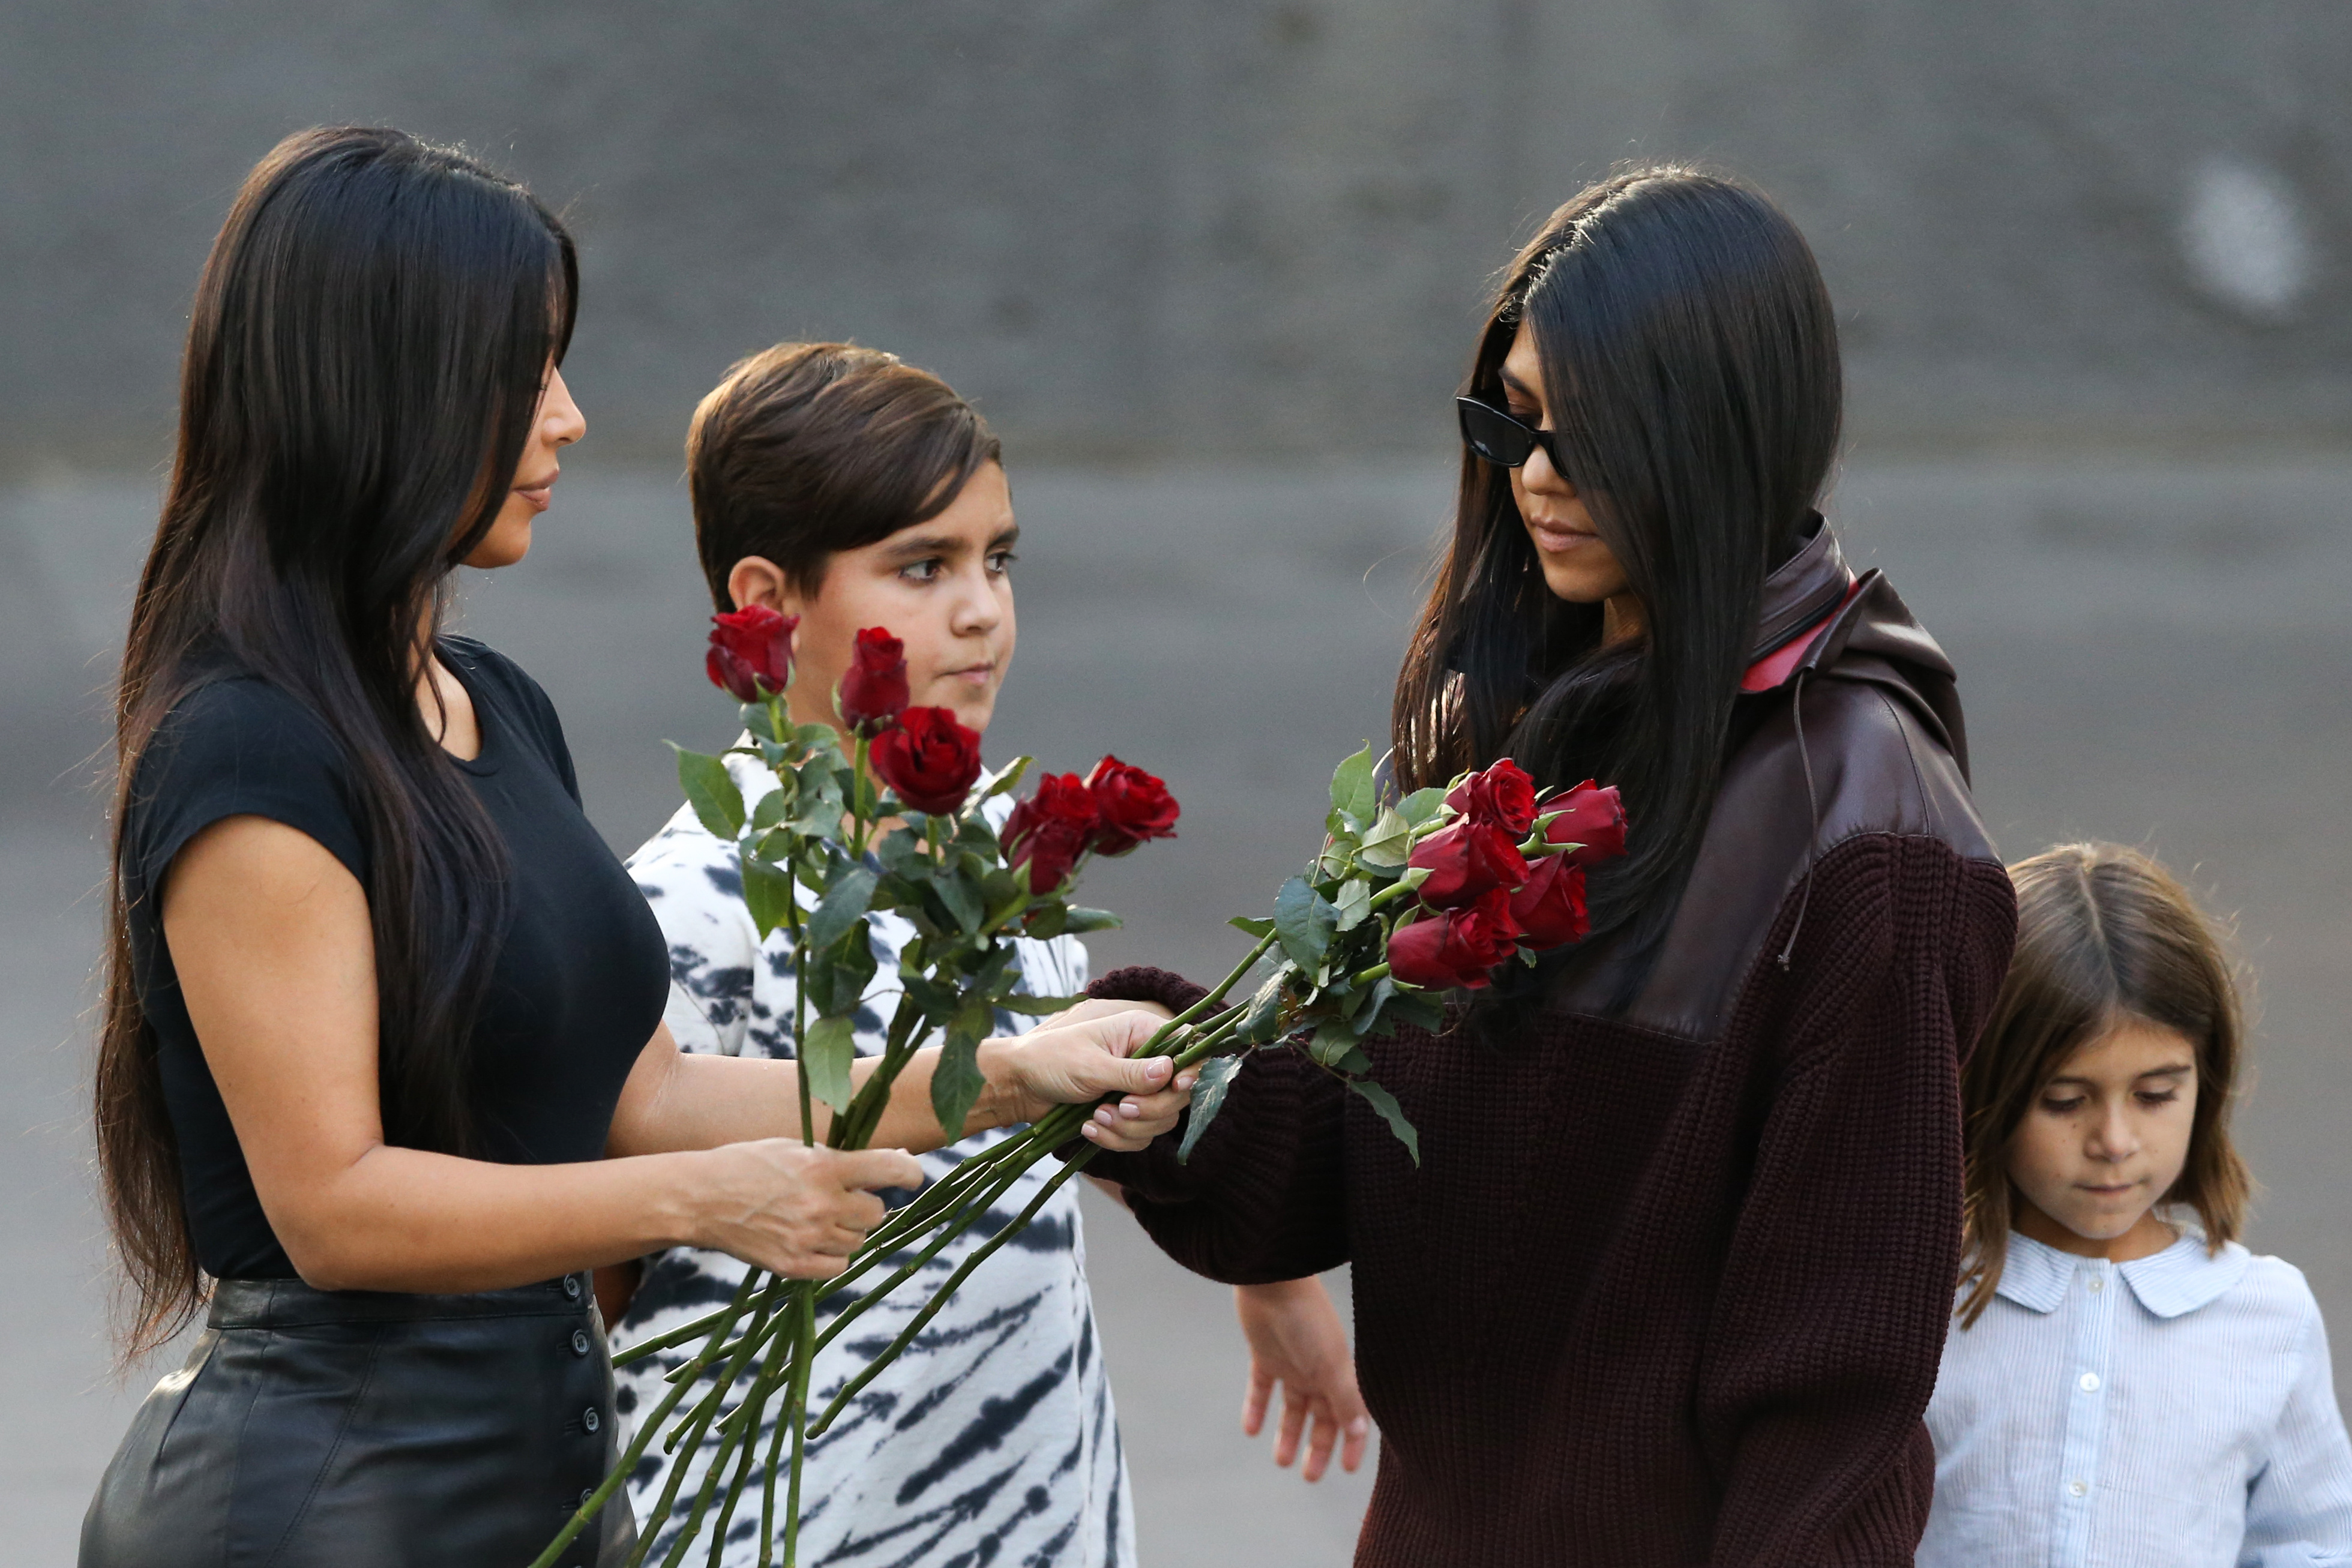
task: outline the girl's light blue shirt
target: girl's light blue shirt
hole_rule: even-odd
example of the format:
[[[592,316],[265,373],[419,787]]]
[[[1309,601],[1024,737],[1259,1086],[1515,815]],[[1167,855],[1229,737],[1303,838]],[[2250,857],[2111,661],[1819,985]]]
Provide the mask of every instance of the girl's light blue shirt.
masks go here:
[[[2192,1230],[2160,1253],[2122,1264],[2064,1254],[2013,1232],[1996,1297],[1972,1329],[1952,1323],[1927,1421],[1937,1454],[1934,1504],[1916,1561],[1923,1568],[2099,1568],[2134,1564],[2182,1568],[2285,1568],[2352,1563],[2352,1449],[2334,1395],[2325,1330],[2316,1302],[2297,1269],[2231,1242],[2213,1254]]]

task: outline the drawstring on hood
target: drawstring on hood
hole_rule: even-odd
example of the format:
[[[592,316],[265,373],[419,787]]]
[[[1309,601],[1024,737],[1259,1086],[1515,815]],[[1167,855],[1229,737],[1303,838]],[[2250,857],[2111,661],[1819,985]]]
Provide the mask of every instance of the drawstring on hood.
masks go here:
[[[1807,912],[1812,883],[1820,816],[1815,780],[1810,759],[1803,722],[1802,699],[1805,681],[1812,673],[1811,666],[1800,667],[1793,679],[1791,693],[1793,727],[1806,789],[1809,830],[1798,909],[1788,939],[1777,961],[1784,972],[1790,968],[1792,954]]]

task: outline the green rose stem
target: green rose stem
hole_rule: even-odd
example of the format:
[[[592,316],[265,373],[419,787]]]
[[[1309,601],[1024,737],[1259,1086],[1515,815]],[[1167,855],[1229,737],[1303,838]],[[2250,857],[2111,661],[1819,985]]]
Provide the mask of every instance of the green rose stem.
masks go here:
[[[551,1568],[557,1558],[605,1506],[631,1471],[669,1413],[682,1398],[694,1379],[688,1378],[674,1385],[643,1423],[610,1473],[579,1507],[564,1527],[532,1563],[530,1568]],[[750,1271],[730,1304],[719,1313],[721,1331],[688,1364],[701,1371],[718,1357],[724,1331],[749,1302],[760,1281],[761,1270]]]
[[[971,1254],[903,1330],[869,1364],[840,1391],[811,1430],[812,1436],[822,1436],[850,1401],[908,1347],[977,1267],[1024,1228],[1057,1190],[1089,1164],[1100,1150],[1093,1145],[1076,1152],[1012,1222]],[[1179,1068],[1206,1057],[1234,1038],[1239,1019],[1224,1019],[1223,1027],[1202,1036],[1175,1059]],[[986,1207],[985,1204],[961,1216],[932,1246],[931,1252],[974,1222]],[[909,1271],[904,1270],[845,1311],[860,1311],[892,1290]],[[1040,1146],[1015,1176],[1059,1144]]]
[[[642,1562],[672,1511],[676,1496],[702,1437],[717,1412],[717,1405],[708,1400],[689,1418],[684,1429],[692,1432],[692,1439],[673,1465],[671,1478],[659,1501],[654,1518],[646,1525],[635,1554],[630,1559],[630,1568]],[[663,1563],[663,1568],[677,1568],[698,1534],[720,1476],[736,1446],[731,1438],[723,1443],[707,1469],[703,1481],[698,1490],[692,1511]],[[747,1338],[723,1372],[717,1396],[721,1397],[751,1358],[753,1348]],[[778,1291],[793,1289],[779,1279],[763,1294],[763,1305],[772,1306]]]
[[[809,1434],[806,1415],[814,1338],[814,1290],[804,1290],[797,1300],[793,1322],[794,1354],[784,1418],[791,1427],[792,1441],[782,1552],[782,1568],[796,1568],[804,1453]]]
[[[1036,1123],[1027,1134],[1005,1141],[989,1153],[999,1157],[976,1156],[957,1172],[985,1161],[992,1169],[988,1181],[965,1187],[951,1217],[940,1226],[922,1251],[881,1283],[844,1308],[811,1348],[811,1355],[831,1343],[856,1319],[917,1273],[948,1244],[977,1223],[1030,1167],[1076,1134],[1092,1106],[1062,1106]],[[1244,1009],[1236,1007],[1215,1016],[1213,1027],[1191,1039],[1174,1063],[1179,1071],[1213,1053],[1234,1038]],[[971,1258],[934,1294],[933,1310],[969,1276],[971,1270],[1025,1226],[1034,1215],[1042,1197]],[[895,1249],[896,1239],[877,1233],[851,1267],[826,1283],[837,1290]],[[885,1351],[869,1373],[887,1364],[909,1342],[904,1334],[898,1343]],[[1072,1156],[1075,1160],[1091,1160],[1093,1150]],[[914,1326],[929,1320],[929,1311]]]
[[[1051,1178],[1013,1221],[971,1255],[876,1360],[843,1387],[811,1430],[811,1436],[822,1436],[849,1402],[909,1344],[976,1268],[1026,1225],[1062,1186],[1083,1170],[1096,1151],[1091,1147],[1075,1155],[1060,1172]]]
[[[971,1228],[1022,1174],[1077,1131],[1093,1106],[1060,1106],[1023,1133],[960,1165],[870,1239],[858,1258],[830,1282],[835,1289],[867,1271],[908,1238],[944,1215],[950,1218],[917,1259],[846,1308],[829,1327],[824,1342],[915,1274],[949,1242]],[[792,1386],[772,1438],[762,1498],[762,1556],[772,1543],[775,1464],[788,1425],[793,1442],[785,1514],[784,1568],[795,1568],[800,1477],[807,1438],[823,1434],[845,1406],[908,1346],[974,1270],[1032,1220],[1046,1200],[1093,1158],[1093,1148],[1078,1152],[1012,1223],[971,1255],[886,1352],[838,1394],[814,1429],[806,1422],[806,1382],[815,1346],[813,1287],[795,1289],[787,1320],[797,1354],[790,1361]],[[673,1509],[685,1469],[740,1369],[768,1339],[771,1357],[782,1350],[786,1323],[770,1329],[766,1314],[730,1346],[726,1338],[740,1312],[722,1311],[635,1346],[614,1360],[625,1365],[708,1332],[709,1342],[641,1428],[639,1439],[593,1501],[608,1498],[652,1435],[701,1371],[732,1350],[719,1385],[672,1433],[669,1446],[684,1449],[646,1529],[646,1548]],[[1161,1026],[1137,1056],[1166,1055],[1185,1036],[1178,1070],[1205,1057],[1230,1038],[1245,1007],[1219,1010],[1204,1031],[1192,1031],[1276,942],[1270,934],[1193,1006]],[[758,1384],[730,1419],[724,1443],[709,1471],[714,1479],[738,1444],[755,1442],[763,1399]],[[796,895],[789,906],[796,969],[795,1040],[805,1037],[805,989],[797,979],[805,947]],[[911,1056],[914,1024],[901,1036],[894,1016],[893,1040],[886,1045],[884,1068],[866,1086],[888,1078],[891,1055]],[[690,1542],[704,1515],[714,1481],[707,1479],[683,1542]],[[805,1142],[814,1143],[807,1080],[798,1075]],[[587,1521],[582,1517],[532,1567],[544,1568]],[[740,1465],[724,1512],[730,1516],[740,1484]],[[853,838],[862,836],[861,814],[853,814]],[[845,1129],[843,1145],[862,1130]]]
[[[782,1359],[790,1346],[781,1339],[774,1343],[746,1399],[727,1421],[743,1423],[747,1436],[740,1446],[736,1470],[730,1481],[717,1521],[712,1530],[708,1568],[720,1568],[724,1544],[756,1452],[760,1418],[782,1373]]]
[[[893,1215],[870,1238],[848,1267],[824,1283],[830,1294],[862,1276],[912,1234],[927,1228],[943,1210],[961,1207],[967,1188],[984,1180],[995,1181],[991,1173],[1042,1143],[1048,1149],[1068,1140],[1095,1106],[1059,1106],[1031,1128],[960,1163],[954,1171],[928,1186],[914,1201]],[[628,1365],[709,1333],[731,1314],[722,1308],[633,1345],[613,1356],[616,1367]],[[1208,997],[1163,1026],[1136,1055],[1145,1057],[1167,1054],[1168,1036],[1195,1019],[1232,988],[1274,942],[1269,936]],[[1246,1010],[1239,1006],[1212,1019],[1212,1032]],[[1180,1059],[1179,1067],[1189,1065],[1210,1052],[1195,1051]]]

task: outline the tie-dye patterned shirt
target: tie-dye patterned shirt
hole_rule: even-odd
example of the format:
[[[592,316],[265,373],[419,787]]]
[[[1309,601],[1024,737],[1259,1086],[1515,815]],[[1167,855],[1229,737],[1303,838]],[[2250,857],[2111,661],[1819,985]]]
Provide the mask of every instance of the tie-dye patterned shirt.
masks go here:
[[[1076,1187],[1064,1186],[1017,1239],[980,1267],[902,1356],[810,1448],[803,1480],[801,1560],[808,1564],[923,1568],[1131,1568],[1135,1552],[1128,1479],[1090,1304]],[[741,901],[735,852],[683,810],[628,862],[668,941],[672,981],[666,1018],[682,1050],[787,1059],[794,1055],[789,936],[781,929],[761,944]],[[987,1217],[820,1355],[812,1376],[811,1405],[818,1409],[905,1325],[975,1247],[1026,1206],[1054,1169],[1051,1163],[1023,1176]],[[746,1266],[722,1253],[676,1248],[648,1260],[642,1286],[611,1337],[616,1351],[697,1317],[732,1296]],[[898,954],[912,929],[887,915],[875,919],[877,976],[857,1019],[857,1051],[878,1055],[898,997]],[[1023,989],[1036,995],[1076,995],[1087,981],[1084,946],[1068,937],[1019,944]],[[618,1406],[625,1417],[658,1399],[664,1375],[695,1348],[691,1344],[620,1370]],[[667,1482],[668,1459],[652,1444],[630,1485],[641,1519]],[[723,1562],[746,1568],[757,1561],[757,1506],[744,1507],[730,1528]],[[999,1128],[920,1158],[931,1180],[1009,1132]],[[749,802],[773,784],[749,758],[729,758]],[[821,1302],[819,1326],[848,1296]],[[999,1030],[1014,1033],[1028,1021],[1006,1015]],[[700,1464],[680,1493],[690,1500]]]

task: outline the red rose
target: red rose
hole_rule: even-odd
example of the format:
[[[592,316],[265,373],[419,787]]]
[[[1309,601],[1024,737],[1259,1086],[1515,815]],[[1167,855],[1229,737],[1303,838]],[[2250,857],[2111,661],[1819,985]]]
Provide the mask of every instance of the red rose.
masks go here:
[[[1509,898],[1511,916],[1521,928],[1526,946],[1540,950],[1581,941],[1590,931],[1584,872],[1570,854],[1539,859],[1525,885]]]
[[[1089,847],[1099,820],[1092,793],[1076,774],[1047,774],[1041,777],[1035,795],[1014,807],[1000,837],[1007,864],[1017,867],[1027,862],[1031,894],[1042,896],[1060,885]]]
[[[1409,865],[1428,868],[1432,873],[1418,888],[1420,900],[1433,908],[1448,909],[1471,904],[1491,890],[1516,888],[1528,878],[1528,868],[1512,835],[1501,827],[1465,819],[1422,841],[1411,852]]]
[[[1091,846],[1097,853],[1122,855],[1148,840],[1173,838],[1180,808],[1160,778],[1106,755],[1087,777],[1086,783],[1099,817]]]
[[[1585,866],[1623,855],[1626,849],[1626,818],[1616,785],[1599,789],[1589,779],[1547,800],[1538,809],[1538,814],[1562,813],[1547,829],[1548,842],[1577,844],[1580,847],[1559,857],[1573,865]]]
[[[910,695],[902,642],[881,628],[867,628],[856,632],[852,664],[840,682],[838,707],[845,727],[869,737],[893,726],[908,705]]]
[[[1467,907],[1453,910],[1401,926],[1391,936],[1386,951],[1392,978],[1426,989],[1482,988],[1489,983],[1493,968],[1513,956],[1520,932],[1512,915],[1508,894],[1496,887]]]
[[[1515,841],[1525,837],[1537,817],[1533,779],[1510,758],[1503,758],[1484,771],[1467,776],[1446,795],[1444,802],[1470,821],[1503,828]]]
[[[932,815],[950,814],[960,809],[981,771],[980,736],[958,722],[950,709],[937,707],[914,707],[904,710],[898,725],[873,739],[869,754],[875,770],[909,809]]]
[[[793,637],[800,618],[783,615],[769,606],[755,604],[713,617],[706,668],[710,680],[744,703],[752,703],[784,691],[789,683],[793,661]]]

